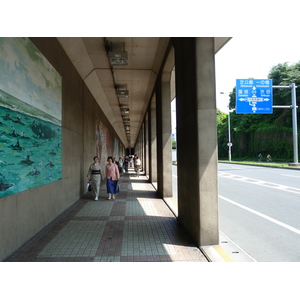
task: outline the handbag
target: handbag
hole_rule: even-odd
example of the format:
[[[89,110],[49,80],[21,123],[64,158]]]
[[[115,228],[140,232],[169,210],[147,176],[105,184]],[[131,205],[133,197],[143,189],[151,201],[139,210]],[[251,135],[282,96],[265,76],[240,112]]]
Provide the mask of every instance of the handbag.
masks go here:
[[[90,192],[91,190],[92,192],[92,186],[90,181],[87,183],[86,190]]]

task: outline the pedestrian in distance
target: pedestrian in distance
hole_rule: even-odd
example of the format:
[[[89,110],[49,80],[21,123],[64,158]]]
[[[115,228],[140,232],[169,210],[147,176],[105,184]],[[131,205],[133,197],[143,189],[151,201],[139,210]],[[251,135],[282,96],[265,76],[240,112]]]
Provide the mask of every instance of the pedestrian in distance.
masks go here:
[[[119,193],[119,188],[118,181],[120,177],[119,170],[117,165],[113,163],[113,159],[112,156],[109,156],[107,160],[106,171],[106,176],[107,182],[106,182],[108,197],[107,199],[109,200],[111,199],[115,199],[115,194]]]
[[[124,163],[124,168],[126,173],[128,173],[129,160],[128,156],[125,156]]]
[[[135,166],[136,176],[139,177],[140,173],[141,165],[141,161],[138,156],[136,156],[135,161]]]
[[[94,200],[97,201],[99,196],[100,190],[101,179],[102,175],[101,171],[101,167],[99,163],[99,159],[98,156],[94,156],[93,160],[95,161],[90,165],[87,175],[88,179],[88,182],[91,182],[92,190],[94,194]]]
[[[135,163],[137,158],[137,154],[135,154],[133,158],[134,168],[135,168],[136,163]]]
[[[115,163],[118,165],[120,176],[124,175],[123,174],[123,165],[124,163],[122,157],[119,157],[119,160]]]
[[[262,154],[260,153],[259,152],[258,158],[258,162],[261,162],[263,158]]]

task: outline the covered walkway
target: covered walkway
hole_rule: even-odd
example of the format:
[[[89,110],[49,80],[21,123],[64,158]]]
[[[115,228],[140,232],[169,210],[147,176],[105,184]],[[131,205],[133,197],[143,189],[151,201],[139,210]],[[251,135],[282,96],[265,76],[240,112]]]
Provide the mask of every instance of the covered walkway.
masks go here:
[[[116,262],[208,262],[206,258],[190,237],[186,231],[179,223],[177,219],[163,200],[159,198],[155,189],[144,174],[137,178],[131,168],[128,174],[123,175],[120,180],[120,191],[115,200],[107,200],[105,184],[102,184],[100,197],[98,201],[94,201],[91,193],[87,193],[66,211],[4,261],[11,262]]]
[[[226,37],[56,37],[2,38],[3,48],[0,64],[10,66],[4,73],[0,86],[4,99],[14,97],[15,104],[1,101],[4,106],[10,103],[9,108],[3,107],[1,130],[3,142],[0,146],[2,171],[0,177],[4,191],[0,191],[0,260],[5,261],[19,249],[52,222],[56,233],[49,241],[39,242],[40,250],[32,254],[31,259],[78,259],[83,255],[72,248],[80,248],[87,260],[104,259],[138,259],[181,260],[174,247],[170,251],[167,245],[191,245],[187,240],[181,240],[182,227],[194,241],[194,245],[210,259],[205,248],[219,244],[216,105],[215,72],[215,54],[231,39]],[[95,202],[86,195],[86,171],[95,155],[99,157],[101,165],[105,166],[108,156],[122,157],[136,153],[143,163],[144,179],[124,178],[121,183],[123,190],[116,201],[107,202],[104,192],[100,201]],[[176,132],[178,177],[176,219],[167,208],[170,204],[166,201],[174,196],[172,189],[172,155],[171,101],[176,97]],[[120,56],[129,58],[126,64],[114,64]],[[68,216],[65,227],[61,227],[62,214]],[[35,128],[35,119],[26,119],[28,115],[39,119],[40,125]],[[117,230],[121,231],[117,239],[110,234]],[[187,155],[193,158],[193,164],[187,164]],[[84,250],[86,244],[91,245],[93,251]],[[51,252],[52,243],[60,251]],[[16,74],[14,66],[23,66],[20,70]],[[27,124],[20,123],[20,113]],[[165,234],[165,229],[171,227],[171,233]],[[156,243],[156,249],[145,247]],[[36,57],[41,58],[40,65],[35,62]],[[66,239],[67,233],[71,235],[70,240]],[[22,145],[18,147],[18,136]],[[115,252],[108,249],[115,246]],[[106,245],[101,251],[104,240]],[[29,81],[24,80],[25,73]]]

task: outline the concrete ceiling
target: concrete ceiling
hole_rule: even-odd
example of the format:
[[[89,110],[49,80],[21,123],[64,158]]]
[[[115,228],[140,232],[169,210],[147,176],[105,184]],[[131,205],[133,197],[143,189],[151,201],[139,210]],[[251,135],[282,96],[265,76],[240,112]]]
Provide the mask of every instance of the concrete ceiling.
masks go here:
[[[82,78],[88,88],[111,123],[125,147],[134,147],[142,123],[154,88],[155,82],[163,61],[170,40],[167,36],[162,38],[156,37],[124,37],[120,38],[114,37],[86,37],[82,38],[78,37],[61,37],[57,38]],[[124,66],[111,66],[108,58],[106,45],[113,51],[126,51],[128,55],[128,64]],[[129,90],[129,98],[118,98],[116,94],[116,85],[123,89]],[[221,37],[215,39],[215,53],[230,39]],[[121,108],[129,107],[129,114],[122,113]],[[122,116],[129,117],[130,123],[124,123]],[[124,125],[129,125],[130,129],[130,133],[126,131]]]

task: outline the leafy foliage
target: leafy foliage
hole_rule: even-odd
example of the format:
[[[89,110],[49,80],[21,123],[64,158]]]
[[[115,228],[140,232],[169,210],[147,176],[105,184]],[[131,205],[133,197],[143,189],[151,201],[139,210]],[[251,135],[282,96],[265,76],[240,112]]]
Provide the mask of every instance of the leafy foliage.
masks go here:
[[[217,110],[217,126],[218,146],[218,156],[221,157],[225,157],[227,152],[228,132],[227,130],[228,126],[228,121],[227,114],[218,109]]]

